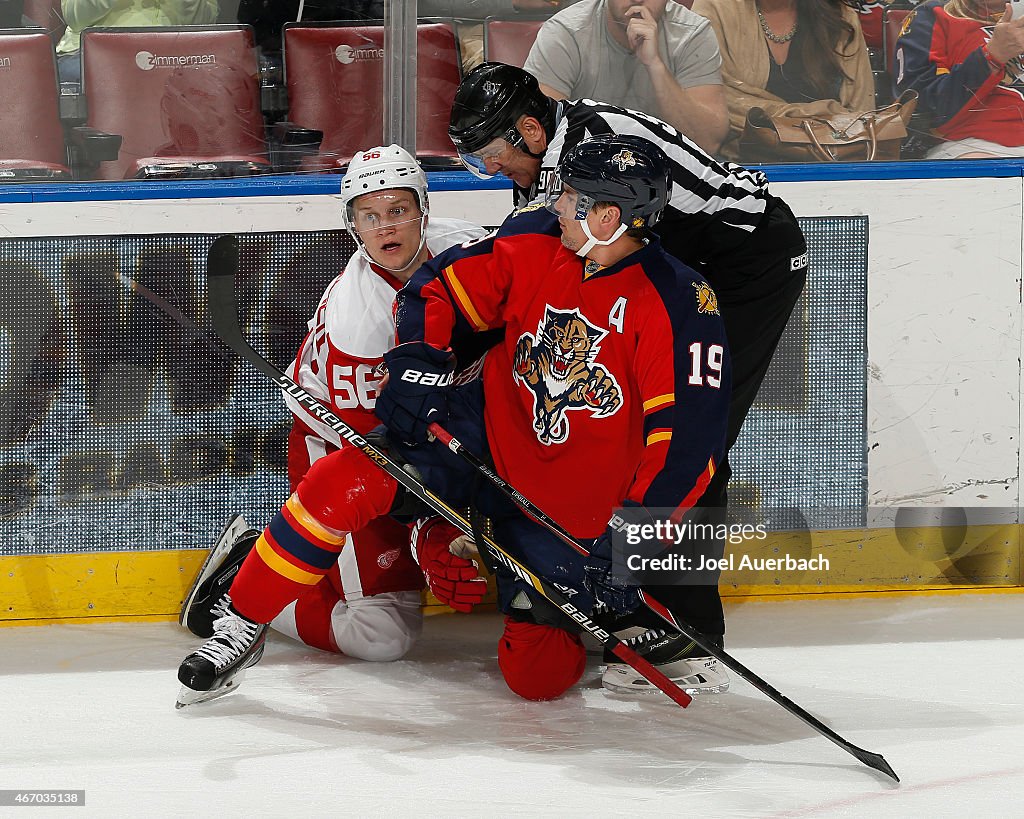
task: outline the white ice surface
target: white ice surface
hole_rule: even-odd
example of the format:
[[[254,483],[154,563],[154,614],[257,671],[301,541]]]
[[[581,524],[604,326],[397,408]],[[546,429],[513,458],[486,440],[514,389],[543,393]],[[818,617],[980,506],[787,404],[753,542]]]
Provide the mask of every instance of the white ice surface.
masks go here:
[[[422,642],[403,662],[376,665],[330,656],[275,636],[236,694],[176,712],[176,666],[197,641],[174,624],[102,624],[0,629],[1,789],[86,789],[86,807],[44,809],[74,817],[396,816],[723,817],[976,817],[1021,815],[1018,801],[1024,782],[1022,679],[1024,672],[1024,595],[973,595],[754,603],[730,606],[727,648],[742,662],[852,742],[884,755],[903,780],[901,786],[870,770],[738,679],[726,695],[698,700],[685,711],[658,694],[638,702],[609,699],[598,686],[598,665],[593,657],[581,686],[557,702],[528,704],[506,690],[493,658],[501,621],[493,614],[429,617]],[[26,808],[0,808],[0,816],[26,816]]]

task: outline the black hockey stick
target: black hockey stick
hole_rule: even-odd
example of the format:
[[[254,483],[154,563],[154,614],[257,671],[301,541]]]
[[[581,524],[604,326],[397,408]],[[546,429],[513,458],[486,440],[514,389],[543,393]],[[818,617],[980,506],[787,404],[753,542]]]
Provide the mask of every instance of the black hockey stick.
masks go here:
[[[238,266],[238,247],[235,235],[223,235],[215,240],[208,253],[209,311],[214,328],[223,342],[316,416],[318,420],[368,457],[411,493],[419,498],[466,535],[474,537],[472,525],[460,512],[450,506],[407,472],[385,452],[377,448],[335,414],[329,407],[303,389],[290,377],[276,368],[255,350],[244,337],[238,320],[235,278]],[[610,651],[685,709],[693,699],[665,675],[616,637],[600,627],[585,613],[572,604],[561,588],[537,575],[486,535],[477,546],[486,549],[492,559],[504,566],[558,608],[577,625],[589,633]],[[180,315],[190,326],[195,323]],[[149,298],[146,290],[136,291]],[[172,315],[181,314],[172,307]]]
[[[899,777],[880,754],[868,751],[852,744],[750,670],[725,651],[679,620],[662,604],[642,589],[638,589],[641,599],[647,608],[679,632],[715,657],[740,677],[809,726],[866,765],[899,781]],[[479,472],[506,497],[513,501],[518,507],[580,554],[589,555],[588,549],[561,526],[502,478],[484,462],[438,424],[432,424],[429,429],[435,437]]]

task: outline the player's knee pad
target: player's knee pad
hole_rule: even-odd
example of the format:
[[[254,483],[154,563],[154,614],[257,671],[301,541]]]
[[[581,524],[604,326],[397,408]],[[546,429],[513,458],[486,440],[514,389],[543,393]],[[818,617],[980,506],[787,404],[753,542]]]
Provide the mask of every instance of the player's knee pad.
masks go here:
[[[319,523],[336,530],[348,532],[358,531],[374,518],[387,514],[394,500],[398,483],[354,447],[345,447],[316,460],[296,489],[301,504]]]
[[[513,692],[527,700],[550,700],[558,697],[578,682],[583,673],[586,659],[585,650],[578,636],[552,626],[523,622],[506,618],[504,632],[498,643],[498,663],[506,683]]]
[[[335,643],[342,654],[359,659],[377,662],[387,662],[400,659],[412,648],[421,633],[423,616],[420,593],[416,591],[399,591],[358,598],[337,604],[331,616],[331,626]]]

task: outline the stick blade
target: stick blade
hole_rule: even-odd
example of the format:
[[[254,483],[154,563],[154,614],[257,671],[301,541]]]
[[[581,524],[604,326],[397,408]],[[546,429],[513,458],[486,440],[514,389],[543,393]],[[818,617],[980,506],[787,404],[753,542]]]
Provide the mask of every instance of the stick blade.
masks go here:
[[[229,277],[233,279],[238,269],[239,250],[237,237],[232,234],[225,234],[215,239],[210,248],[207,255],[207,270],[209,278]]]
[[[900,782],[899,777],[881,754],[868,751],[851,745],[848,750],[858,759],[867,766],[889,776],[896,782]]]
[[[242,335],[237,309],[236,279],[239,263],[239,252],[237,236],[227,234],[216,238],[207,253],[207,268],[208,310],[215,330],[225,344],[238,352],[248,346]]]

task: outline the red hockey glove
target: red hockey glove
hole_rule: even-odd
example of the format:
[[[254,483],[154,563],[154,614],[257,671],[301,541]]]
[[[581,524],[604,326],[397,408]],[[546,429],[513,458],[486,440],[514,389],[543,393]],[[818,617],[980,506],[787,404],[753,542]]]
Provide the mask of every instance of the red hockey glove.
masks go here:
[[[459,554],[472,554],[476,544],[441,517],[419,519],[411,531],[411,552],[423,572],[430,590],[439,601],[460,612],[469,613],[474,606],[482,601],[487,592],[487,581],[480,575],[476,563]]]

